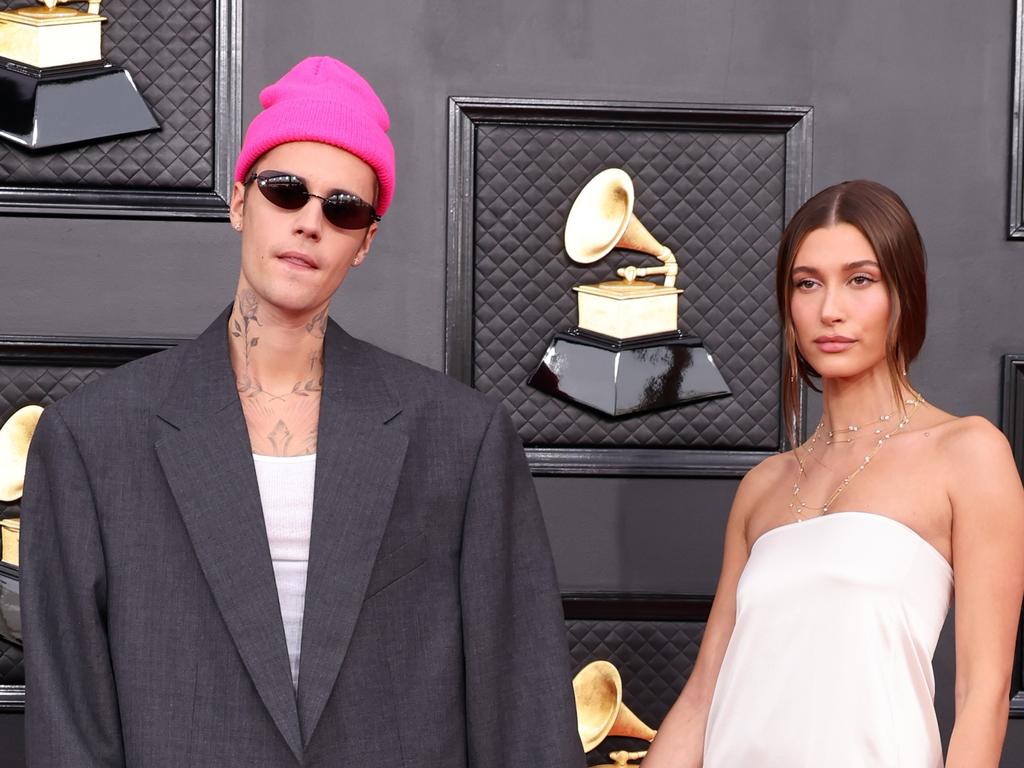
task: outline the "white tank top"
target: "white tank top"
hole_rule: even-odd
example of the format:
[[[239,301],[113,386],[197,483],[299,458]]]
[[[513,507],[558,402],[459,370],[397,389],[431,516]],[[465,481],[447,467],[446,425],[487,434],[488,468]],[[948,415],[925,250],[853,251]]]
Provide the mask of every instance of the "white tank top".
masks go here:
[[[737,587],[736,622],[716,685],[705,738],[704,768],[942,768],[942,752],[934,709],[933,653],[952,598],[953,572],[945,558],[913,530],[890,517],[860,512],[838,512],[769,530],[755,542]]]
[[[305,593],[312,515],[316,454],[294,457],[272,457],[253,454],[253,456],[276,583],[289,658],[293,685],[297,687],[298,681]]]

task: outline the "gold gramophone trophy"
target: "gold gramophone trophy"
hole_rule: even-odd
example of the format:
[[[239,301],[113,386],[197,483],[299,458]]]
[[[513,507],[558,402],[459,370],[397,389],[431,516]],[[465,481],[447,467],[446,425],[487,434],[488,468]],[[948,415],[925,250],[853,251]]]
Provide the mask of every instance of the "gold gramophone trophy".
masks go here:
[[[41,4],[0,11],[0,137],[28,149],[39,150],[63,145],[90,142],[122,135],[156,130],[160,127],[127,71],[103,60],[101,49],[101,26],[106,18],[99,15],[100,1],[78,3],[87,6],[85,11],[66,7],[71,0],[41,0]]]
[[[674,284],[679,271],[674,252],[656,240],[633,213],[634,191],[630,177],[622,169],[612,168],[600,172],[581,191],[571,207],[565,226],[565,247],[570,258],[580,264],[594,264],[618,247],[655,256],[662,264],[649,267],[626,265],[615,270],[620,279],[577,287],[578,327],[555,334],[529,384],[554,396],[617,417],[729,395],[730,390],[701,339],[678,329],[678,296],[684,292]],[[662,285],[641,278],[649,276],[663,276]]]
[[[578,729],[584,752],[588,753],[594,750],[609,736],[625,737],[651,742],[656,737],[656,732],[639,719],[622,701],[623,687],[621,676],[616,667],[608,661],[598,660],[587,664],[572,680],[577,713]],[[632,752],[620,751],[610,752],[609,757],[614,763],[601,765],[594,768],[613,768],[630,765],[629,761],[642,759],[646,754],[646,750]]]
[[[0,428],[0,502],[10,503],[18,501],[22,495],[26,468],[28,449],[43,408],[37,405],[27,405],[17,410]],[[20,519],[16,517],[0,518],[0,559],[14,566],[19,566],[19,551]]]

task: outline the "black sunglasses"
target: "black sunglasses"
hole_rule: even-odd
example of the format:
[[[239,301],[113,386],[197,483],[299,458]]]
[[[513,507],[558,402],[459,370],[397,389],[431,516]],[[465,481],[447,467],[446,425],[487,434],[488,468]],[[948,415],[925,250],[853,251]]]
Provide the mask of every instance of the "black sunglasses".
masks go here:
[[[324,218],[337,228],[356,230],[365,228],[381,220],[374,207],[357,196],[346,191],[336,191],[325,197],[309,192],[304,179],[283,171],[267,170],[250,177],[245,183],[247,185],[254,181],[262,194],[272,204],[287,210],[297,210],[303,207],[311,196],[320,200]]]

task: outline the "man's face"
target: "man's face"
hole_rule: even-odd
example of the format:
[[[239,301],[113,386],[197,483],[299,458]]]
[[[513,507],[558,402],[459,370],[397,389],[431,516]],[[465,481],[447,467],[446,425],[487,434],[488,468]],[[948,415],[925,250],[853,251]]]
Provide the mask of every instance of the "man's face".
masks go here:
[[[361,230],[340,229],[324,219],[319,198],[310,197],[299,210],[286,210],[268,201],[254,182],[247,185],[235,182],[230,213],[232,223],[242,231],[241,284],[252,289],[260,299],[282,314],[303,316],[326,306],[352,266],[358,266],[366,256],[378,225],[374,223]],[[253,165],[249,176],[265,171],[284,172],[301,178],[310,193],[326,197],[337,191],[347,192],[373,204],[377,178],[371,167],[356,156],[340,148],[317,142],[293,142],[276,146]]]

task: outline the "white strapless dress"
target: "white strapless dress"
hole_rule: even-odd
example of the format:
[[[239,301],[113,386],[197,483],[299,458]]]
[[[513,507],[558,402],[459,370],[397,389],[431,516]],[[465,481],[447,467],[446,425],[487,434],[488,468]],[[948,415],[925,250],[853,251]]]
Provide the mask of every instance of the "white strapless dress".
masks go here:
[[[953,571],[942,555],[910,528],[889,517],[861,512],[838,512],[769,530],[756,541],[738,584],[736,621],[715,689],[706,733],[704,768],[941,768],[943,761],[934,707],[933,652],[951,602]]]

